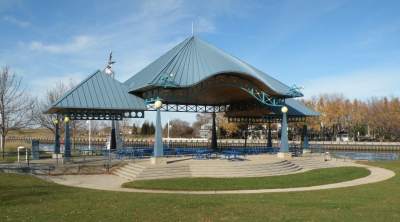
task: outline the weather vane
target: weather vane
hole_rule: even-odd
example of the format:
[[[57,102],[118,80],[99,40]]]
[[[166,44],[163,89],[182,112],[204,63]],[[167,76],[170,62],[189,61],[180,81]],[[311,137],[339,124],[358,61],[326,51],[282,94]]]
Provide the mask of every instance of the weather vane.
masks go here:
[[[113,61],[112,60],[112,52],[110,52],[108,61],[107,65],[105,69],[105,73],[113,76],[114,72],[112,70],[112,65],[117,62]]]

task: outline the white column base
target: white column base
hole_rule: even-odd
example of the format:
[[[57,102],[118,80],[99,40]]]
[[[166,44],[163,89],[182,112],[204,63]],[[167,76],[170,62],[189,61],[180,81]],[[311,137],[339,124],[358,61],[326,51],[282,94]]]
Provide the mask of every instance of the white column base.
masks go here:
[[[57,154],[53,153],[52,155],[52,159],[62,159],[63,157],[64,156],[60,153],[61,154]]]
[[[167,163],[167,159],[166,161],[165,157],[151,157],[150,160],[151,164],[156,165],[162,164],[166,164]]]
[[[288,152],[278,152],[277,155],[278,158],[285,159],[292,159],[292,154]]]

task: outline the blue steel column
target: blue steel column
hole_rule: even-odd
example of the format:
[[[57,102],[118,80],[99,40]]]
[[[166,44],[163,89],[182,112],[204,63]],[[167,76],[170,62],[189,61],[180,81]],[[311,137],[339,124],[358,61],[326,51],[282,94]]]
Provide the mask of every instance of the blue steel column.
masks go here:
[[[271,122],[268,122],[267,138],[267,147],[272,147],[272,135],[271,126]]]
[[[280,152],[284,152],[285,153],[289,152],[288,137],[288,132],[287,117],[287,113],[285,112],[281,112],[283,113],[282,118],[281,135],[281,139]]]
[[[60,152],[60,125],[59,120],[60,122],[58,115],[57,118],[54,122],[55,122],[55,139],[54,152],[55,154],[59,154]]]
[[[157,108],[156,115],[156,119],[155,134],[154,153],[154,157],[162,157],[163,155],[163,149],[162,134],[161,115],[161,113],[160,108]]]
[[[115,124],[115,120],[112,120],[111,125],[111,129],[110,144],[110,150],[115,150],[117,146],[116,143],[116,133]]]
[[[217,143],[217,139],[216,124],[216,115],[214,111],[212,114],[212,127],[211,144],[211,148],[212,150],[216,150],[218,145]]]
[[[65,130],[64,147],[64,155],[67,159],[71,157],[71,146],[70,129],[70,122],[68,117],[65,117],[65,121],[64,122],[65,126]]]

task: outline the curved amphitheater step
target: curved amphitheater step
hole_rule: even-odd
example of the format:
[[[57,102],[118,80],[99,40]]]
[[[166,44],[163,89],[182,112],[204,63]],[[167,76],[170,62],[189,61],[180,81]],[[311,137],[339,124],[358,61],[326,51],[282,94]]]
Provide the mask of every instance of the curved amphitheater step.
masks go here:
[[[214,161],[205,162],[201,160],[187,162],[175,163],[163,165],[150,165],[129,163],[118,169],[113,171],[114,174],[129,180],[162,179],[163,178],[191,177],[249,177],[270,176],[294,173],[302,170],[302,167],[289,161],[281,161],[265,163],[255,163],[220,161]]]
[[[297,165],[305,170],[308,170],[322,168],[326,168],[338,166],[329,161],[325,161],[321,158],[295,158],[291,160],[290,161],[290,162]]]
[[[129,180],[132,180],[136,178],[145,168],[145,167],[138,164],[129,163],[111,172],[113,173],[113,174]]]

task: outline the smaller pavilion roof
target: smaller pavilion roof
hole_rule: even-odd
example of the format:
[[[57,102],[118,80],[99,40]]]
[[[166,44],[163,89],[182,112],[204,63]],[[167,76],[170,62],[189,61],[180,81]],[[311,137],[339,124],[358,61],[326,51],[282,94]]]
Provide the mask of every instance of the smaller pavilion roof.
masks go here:
[[[288,109],[287,116],[290,117],[315,117],[320,115],[319,113],[308,107],[301,101],[297,99],[291,98],[287,98],[289,99],[285,99],[285,107],[286,105]],[[280,118],[282,114],[281,110],[282,106],[277,106],[275,107],[268,107],[275,113],[270,115],[272,116],[277,116]]]
[[[290,98],[285,100],[285,103],[288,108],[288,116],[310,117],[315,116],[319,116],[320,114],[312,109],[308,107],[303,103],[300,100]]]
[[[68,91],[65,95],[56,101],[49,109],[46,113],[67,113],[73,110],[107,111],[112,112],[119,112],[139,110],[147,110],[143,99],[134,95],[130,94],[127,86],[111,77],[111,76],[99,70],[98,70],[72,89]]]

